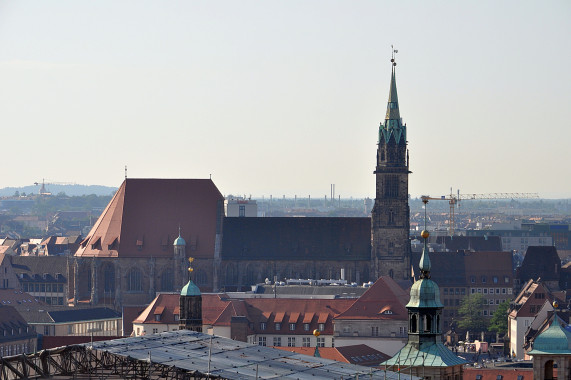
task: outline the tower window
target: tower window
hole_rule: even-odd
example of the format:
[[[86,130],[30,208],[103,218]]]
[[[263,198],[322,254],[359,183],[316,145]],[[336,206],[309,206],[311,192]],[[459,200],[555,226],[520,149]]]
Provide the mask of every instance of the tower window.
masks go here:
[[[394,198],[398,197],[398,176],[394,175],[388,175],[385,179],[385,183],[384,194],[386,198]]]

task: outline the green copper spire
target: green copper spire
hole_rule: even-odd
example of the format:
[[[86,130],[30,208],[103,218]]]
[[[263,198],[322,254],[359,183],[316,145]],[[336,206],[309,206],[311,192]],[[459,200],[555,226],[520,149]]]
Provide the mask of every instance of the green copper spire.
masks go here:
[[[391,78],[388,102],[387,105],[387,109],[384,124],[382,122],[379,127],[379,142],[384,139],[387,144],[390,140],[394,136],[394,141],[398,144],[402,143],[406,145],[406,125],[404,125],[400,116],[396,82],[396,64],[395,55],[398,51],[393,49],[391,61]]]
[[[400,115],[398,103],[398,99],[396,81],[396,75],[395,71],[396,63],[393,57],[392,62],[392,67],[390,87],[387,109],[385,120],[400,120]]]

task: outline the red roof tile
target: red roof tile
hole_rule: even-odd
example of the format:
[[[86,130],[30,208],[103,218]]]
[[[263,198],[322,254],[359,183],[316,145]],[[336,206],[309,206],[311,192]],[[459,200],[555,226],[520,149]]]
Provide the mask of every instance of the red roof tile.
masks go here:
[[[372,286],[345,311],[334,319],[360,319],[364,320],[371,319],[385,319],[408,320],[408,312],[405,306],[409,296],[394,280],[387,276],[382,276]],[[387,314],[387,310],[392,311]]]
[[[76,253],[76,256],[125,257],[172,256],[172,243],[178,234],[178,226],[182,226],[182,237],[187,241],[187,252],[192,252],[193,257],[211,257],[214,251],[218,205],[224,198],[210,179],[126,179],[114,196]],[[119,244],[113,244],[117,240]]]

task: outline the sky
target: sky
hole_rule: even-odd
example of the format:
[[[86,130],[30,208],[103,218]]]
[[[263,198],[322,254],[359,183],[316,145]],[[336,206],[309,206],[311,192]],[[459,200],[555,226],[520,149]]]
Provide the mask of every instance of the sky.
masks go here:
[[[214,1],[8,1],[0,0],[0,123],[2,150],[0,187],[29,185],[44,178],[49,181],[118,187],[124,179],[125,164],[132,178],[212,178],[222,194],[242,194],[257,197],[329,197],[331,183],[340,197],[375,197],[374,167],[379,123],[384,119],[389,88],[391,45],[398,49],[396,73],[401,116],[407,125],[410,156],[409,194],[439,196],[459,189],[461,193],[534,192],[545,198],[571,198],[571,1],[366,1],[360,0]]]

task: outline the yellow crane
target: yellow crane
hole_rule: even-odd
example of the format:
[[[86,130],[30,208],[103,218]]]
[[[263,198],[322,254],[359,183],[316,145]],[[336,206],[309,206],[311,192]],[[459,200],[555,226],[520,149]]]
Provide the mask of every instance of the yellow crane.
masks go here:
[[[421,200],[426,204],[430,200],[443,200],[448,201],[450,206],[449,227],[450,236],[454,236],[455,226],[455,210],[457,204],[459,207],[459,202],[463,200],[481,200],[504,199],[535,199],[540,197],[537,193],[497,193],[475,194],[476,193],[468,194],[460,194],[459,191],[455,194],[453,193],[451,188],[451,192],[448,196],[432,197],[425,195],[421,196]]]

